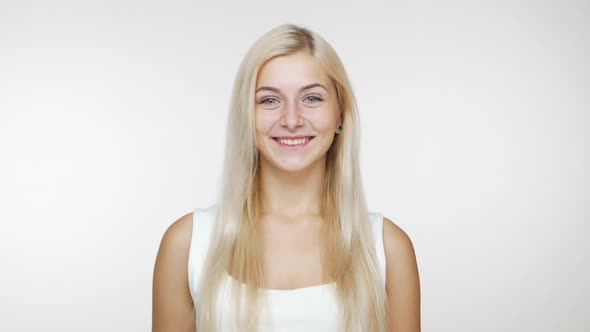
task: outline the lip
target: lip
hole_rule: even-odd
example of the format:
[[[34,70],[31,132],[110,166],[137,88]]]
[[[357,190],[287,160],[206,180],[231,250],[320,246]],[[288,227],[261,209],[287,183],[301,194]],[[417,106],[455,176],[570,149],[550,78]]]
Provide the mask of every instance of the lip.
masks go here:
[[[299,135],[297,136],[283,136],[271,137],[274,139],[280,138],[285,139],[295,139],[306,138],[311,137],[312,138],[316,136],[310,135]]]
[[[311,137],[304,144],[298,145],[289,145],[283,144],[277,139],[280,138],[287,138],[285,137],[273,137],[272,139],[282,148],[288,150],[297,150],[305,148],[315,137],[316,136],[293,136],[293,138],[291,137],[287,137],[290,139],[305,138]]]

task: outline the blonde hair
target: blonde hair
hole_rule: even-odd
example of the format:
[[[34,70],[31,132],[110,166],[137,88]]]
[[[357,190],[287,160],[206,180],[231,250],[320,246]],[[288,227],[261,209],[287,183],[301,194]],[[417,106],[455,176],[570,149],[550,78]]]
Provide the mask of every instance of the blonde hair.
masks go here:
[[[325,226],[322,232],[322,258],[331,279],[335,281],[337,297],[341,315],[341,331],[385,331],[387,326],[387,300],[383,278],[378,264],[360,172],[359,155],[360,126],[355,97],[343,65],[335,50],[321,37],[309,29],[290,24],[283,24],[269,31],[257,40],[248,51],[242,61],[235,79],[228,117],[224,163],[217,200],[217,222],[213,232],[199,287],[199,295],[195,304],[197,332],[217,331],[218,294],[228,271],[234,272],[231,281],[235,322],[241,331],[256,331],[263,298],[261,288],[263,279],[259,233],[259,221],[261,216],[260,175],[259,157],[255,142],[254,99],[257,77],[262,66],[270,59],[299,52],[306,52],[314,58],[331,80],[337,91],[337,99],[344,127],[327,152],[324,191],[321,204]],[[198,219],[195,225],[198,231]]]

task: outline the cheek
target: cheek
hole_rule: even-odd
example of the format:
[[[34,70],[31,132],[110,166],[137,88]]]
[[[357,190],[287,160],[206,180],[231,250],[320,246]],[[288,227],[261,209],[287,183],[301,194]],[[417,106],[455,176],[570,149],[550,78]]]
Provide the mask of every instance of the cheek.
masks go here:
[[[255,115],[255,120],[256,132],[259,133],[264,134],[270,132],[276,120],[272,115],[267,112],[259,112],[257,111]]]
[[[310,113],[307,117],[312,125],[316,131],[320,132],[331,131],[333,126],[334,128],[336,124],[336,121],[334,117],[330,116],[325,113],[315,112],[317,113]]]

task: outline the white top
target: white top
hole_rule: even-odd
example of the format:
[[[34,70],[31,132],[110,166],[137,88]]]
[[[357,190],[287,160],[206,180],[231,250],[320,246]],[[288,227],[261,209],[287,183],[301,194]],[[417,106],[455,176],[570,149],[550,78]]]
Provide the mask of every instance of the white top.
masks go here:
[[[334,332],[339,331],[339,318],[338,307],[335,295],[335,282],[331,283],[288,290],[262,289],[268,300],[268,306],[263,307],[259,323],[261,332],[308,332],[313,331]],[[217,206],[213,205],[207,208],[195,208],[192,221],[198,220],[193,226],[188,265],[189,285],[193,302],[197,301],[198,291],[197,287],[201,277],[201,273],[209,246],[209,240],[214,227]],[[226,273],[217,312],[220,320],[220,331],[224,332],[233,331],[232,326],[233,317],[231,307],[231,300],[229,282],[233,277]],[[383,217],[381,213],[370,213],[369,219],[371,223],[376,248],[377,258],[381,268],[382,280],[385,281],[385,256],[383,244]]]

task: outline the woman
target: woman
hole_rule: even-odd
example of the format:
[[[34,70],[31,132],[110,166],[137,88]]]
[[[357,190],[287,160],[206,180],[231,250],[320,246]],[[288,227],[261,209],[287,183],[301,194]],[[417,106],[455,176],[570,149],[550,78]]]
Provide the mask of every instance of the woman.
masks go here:
[[[222,184],[216,205],[197,209],[174,222],[164,234],[155,263],[153,291],[153,331],[299,331],[420,331],[420,291],[418,271],[412,242],[402,229],[380,214],[368,212],[361,181],[359,159],[359,119],[352,90],[340,58],[327,42],[309,29],[287,24],[276,27],[257,40],[242,61],[234,86],[229,116]]]

